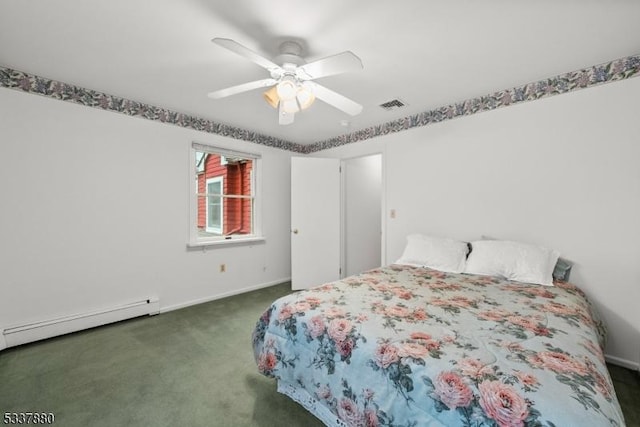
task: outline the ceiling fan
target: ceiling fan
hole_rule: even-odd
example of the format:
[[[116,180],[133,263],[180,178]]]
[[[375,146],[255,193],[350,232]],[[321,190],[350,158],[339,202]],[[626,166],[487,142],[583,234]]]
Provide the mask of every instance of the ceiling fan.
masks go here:
[[[344,52],[308,63],[300,56],[302,49],[301,45],[293,41],[286,41],[280,45],[280,55],[275,58],[275,62],[265,58],[233,40],[224,38],[213,38],[213,42],[237,54],[246,58],[269,71],[271,77],[215,91],[208,94],[209,98],[218,99],[256,89],[270,87],[263,95],[264,99],[273,107],[278,109],[279,125],[292,124],[296,113],[309,107],[316,98],[352,116],[359,114],[363,107],[350,99],[313,81],[319,78],[348,72],[361,70],[363,66],[359,57],[349,51]]]

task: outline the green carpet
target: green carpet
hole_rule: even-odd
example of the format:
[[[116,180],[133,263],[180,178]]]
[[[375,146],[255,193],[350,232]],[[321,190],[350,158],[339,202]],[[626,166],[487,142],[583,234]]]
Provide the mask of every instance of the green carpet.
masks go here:
[[[290,292],[290,283],[279,285],[151,317],[140,318],[5,350],[0,353],[0,416],[7,412],[53,412],[58,426],[269,426],[322,426],[320,422],[295,402],[276,392],[276,382],[257,373],[251,348],[251,333],[258,318],[273,300]],[[629,426],[640,426],[640,382],[635,372],[613,366],[612,373]]]

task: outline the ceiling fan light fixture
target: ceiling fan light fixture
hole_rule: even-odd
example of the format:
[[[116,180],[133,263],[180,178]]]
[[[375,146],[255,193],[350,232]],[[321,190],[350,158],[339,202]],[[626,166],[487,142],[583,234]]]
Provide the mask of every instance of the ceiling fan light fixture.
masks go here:
[[[288,113],[294,113],[309,107],[315,102],[315,96],[308,85],[302,84],[294,80],[284,80],[263,93],[263,97],[270,106],[276,109],[278,108],[280,103],[283,102],[283,109]],[[289,98],[285,98],[279,94],[284,92],[287,97],[291,86],[295,87],[295,95]]]
[[[274,86],[268,90],[263,93],[263,97],[268,104],[272,107],[276,109],[278,108],[279,100],[280,102],[279,97],[277,93],[277,88],[278,87]]]
[[[311,90],[304,85],[300,85],[300,86],[296,95],[296,98],[301,110],[303,110],[311,106],[315,102],[315,97]]]
[[[295,99],[298,89],[296,79],[292,76],[285,76],[276,86],[276,91],[279,99],[284,101],[289,100]]]

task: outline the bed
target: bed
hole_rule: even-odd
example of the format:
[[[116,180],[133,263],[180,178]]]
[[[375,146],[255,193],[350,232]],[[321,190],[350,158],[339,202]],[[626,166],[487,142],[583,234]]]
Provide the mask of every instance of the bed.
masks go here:
[[[625,426],[624,419],[603,358],[604,327],[581,289],[569,283],[557,282],[551,286],[523,283],[497,276],[464,272],[446,272],[422,266],[394,264],[282,297],[275,301],[258,320],[253,335],[253,348],[259,373],[277,379],[277,389],[302,405],[328,426]]]

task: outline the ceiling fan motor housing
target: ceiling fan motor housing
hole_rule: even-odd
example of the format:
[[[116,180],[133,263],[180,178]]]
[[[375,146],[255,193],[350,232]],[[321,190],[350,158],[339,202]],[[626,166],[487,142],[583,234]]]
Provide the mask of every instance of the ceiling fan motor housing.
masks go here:
[[[280,54],[275,59],[275,61],[284,67],[285,64],[292,64],[298,66],[305,64],[307,62],[301,57],[302,51],[302,47],[299,43],[292,41],[286,41],[281,44],[279,48]]]

